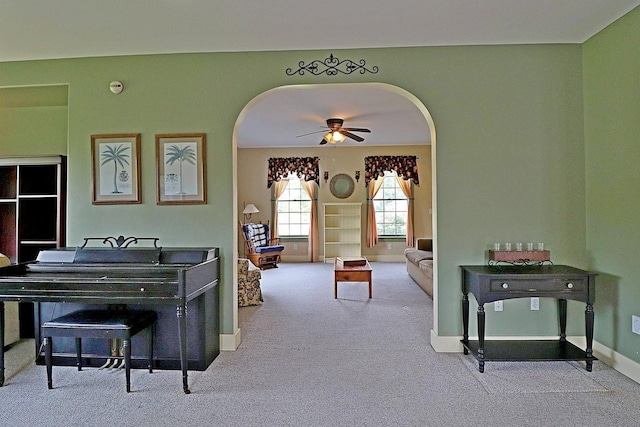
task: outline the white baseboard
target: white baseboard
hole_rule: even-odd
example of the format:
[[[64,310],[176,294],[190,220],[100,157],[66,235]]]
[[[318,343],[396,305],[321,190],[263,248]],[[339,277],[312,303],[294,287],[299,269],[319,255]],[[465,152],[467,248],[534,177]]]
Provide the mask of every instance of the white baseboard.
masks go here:
[[[237,331],[233,334],[220,334],[220,347],[221,351],[235,351],[239,346],[241,342],[241,329],[237,329]]]
[[[407,258],[403,255],[366,255],[367,259],[372,262],[405,262]],[[294,263],[299,262],[309,262],[308,257],[305,255],[300,256],[292,255],[281,255],[281,261]],[[320,257],[319,262],[324,262],[324,257]]]
[[[633,360],[594,340],[593,347],[594,356],[604,363],[628,377],[634,381],[640,383],[640,363],[636,362]],[[567,337],[568,340],[578,347],[584,348],[586,344],[586,340],[584,336],[579,336],[575,337]]]
[[[368,255],[366,256],[369,261],[376,262],[402,262],[406,261],[406,257],[403,255]]]
[[[640,383],[640,364],[594,340],[593,345],[594,356],[604,363],[636,382]],[[431,330],[431,345],[436,352],[449,353],[456,353],[464,351],[461,342],[462,336],[440,336],[433,330]],[[487,337],[485,339],[518,340],[534,339],[538,340],[549,339],[557,339],[557,336],[549,337],[505,336]],[[569,336],[566,340],[583,349],[586,345],[586,340],[584,336]],[[470,337],[470,339],[477,339],[477,337]]]
[[[309,262],[308,257],[307,255],[281,255],[281,262],[289,262],[293,263],[304,262]]]
[[[460,341],[461,341],[462,337],[460,336],[446,336],[440,337],[432,328],[431,333],[431,338],[430,342],[432,346],[436,352],[449,353],[455,353],[463,351],[463,347]]]

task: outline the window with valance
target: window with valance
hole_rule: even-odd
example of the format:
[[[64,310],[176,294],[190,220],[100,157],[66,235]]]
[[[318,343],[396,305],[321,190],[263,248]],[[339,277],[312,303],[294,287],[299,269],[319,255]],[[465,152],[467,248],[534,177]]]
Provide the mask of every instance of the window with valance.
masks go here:
[[[294,174],[300,179],[306,181],[314,181],[319,185],[319,157],[285,157],[281,158],[268,158],[268,166],[267,187],[270,188],[274,183],[287,178],[290,174]]]
[[[394,173],[401,190],[407,200],[406,237],[406,243],[408,247],[413,246],[413,191],[411,182],[419,186],[419,180],[417,164],[417,156],[369,156],[365,158],[365,185],[367,188],[367,246],[372,247],[376,246],[378,242],[378,237],[376,213],[374,202],[376,195],[382,186],[386,172]],[[373,181],[372,185],[368,184]],[[382,200],[386,200],[385,196]]]
[[[395,172],[400,179],[407,180],[411,180],[414,184],[419,185],[419,180],[417,162],[417,156],[367,156],[365,159],[365,186],[368,186],[369,182],[378,178],[383,178],[386,171]]]
[[[300,180],[300,184],[308,196],[311,202],[308,235],[308,251],[309,261],[318,261],[318,235],[317,200],[317,193],[316,186],[319,186],[319,157],[287,157],[285,158],[268,158],[268,165],[267,187],[270,188],[276,183],[273,190],[272,209],[274,221],[272,231],[278,236],[279,211],[278,206],[278,200],[287,186],[289,175],[294,175]],[[312,185],[314,181],[316,185]]]

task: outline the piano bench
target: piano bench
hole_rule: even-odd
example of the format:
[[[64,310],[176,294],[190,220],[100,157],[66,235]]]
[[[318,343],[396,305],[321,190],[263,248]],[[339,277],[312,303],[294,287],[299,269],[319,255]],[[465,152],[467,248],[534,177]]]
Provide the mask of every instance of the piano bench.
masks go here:
[[[88,309],[73,312],[43,323],[42,330],[48,384],[48,388],[52,390],[52,337],[75,337],[76,342],[77,362],[78,371],[82,370],[82,338],[122,339],[123,343],[126,383],[126,391],[130,393],[131,343],[131,337],[144,330],[149,328],[148,370],[152,373],[153,357],[153,344],[155,324],[157,319],[157,314],[153,311],[107,310],[92,310]]]

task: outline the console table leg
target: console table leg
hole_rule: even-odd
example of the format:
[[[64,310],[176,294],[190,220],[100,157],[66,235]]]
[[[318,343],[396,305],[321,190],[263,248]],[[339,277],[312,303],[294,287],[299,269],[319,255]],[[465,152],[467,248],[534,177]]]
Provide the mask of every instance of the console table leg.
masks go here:
[[[485,314],[484,305],[482,304],[478,306],[477,312],[478,330],[478,350],[479,370],[481,373],[484,372],[484,356],[485,334]]]
[[[463,294],[462,301],[462,308],[463,330],[463,341],[468,341],[469,337],[468,331],[469,325],[469,303],[468,294]],[[468,353],[467,347],[463,347],[463,352],[466,356]]]
[[[586,344],[586,354],[587,358],[589,358],[586,362],[586,370],[590,372],[592,371],[593,360],[592,359],[593,355],[593,351],[592,347],[593,343],[594,312],[592,303],[587,303],[585,313]]]
[[[183,390],[185,394],[190,394],[190,391],[188,387],[187,360],[187,325],[186,312],[187,308],[185,304],[181,304],[177,306],[177,314],[179,330],[178,333],[179,337],[181,365],[183,381]]]
[[[558,311],[559,315],[560,335],[560,341],[566,341],[566,334],[567,312],[567,299],[558,299]]]

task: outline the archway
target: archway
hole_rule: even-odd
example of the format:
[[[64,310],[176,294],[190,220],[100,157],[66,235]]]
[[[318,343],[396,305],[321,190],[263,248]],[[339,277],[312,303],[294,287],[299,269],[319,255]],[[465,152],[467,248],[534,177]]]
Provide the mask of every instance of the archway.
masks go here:
[[[293,94],[297,91],[311,93],[315,90],[324,90],[329,89],[341,92],[356,89],[388,96],[398,97],[418,112],[423,126],[426,124],[426,129],[422,143],[431,145],[431,232],[434,244],[433,250],[434,254],[434,293],[433,297],[434,309],[434,330],[437,334],[438,326],[438,267],[437,222],[436,148],[436,134],[434,121],[430,113],[422,101],[408,91],[394,85],[383,83],[339,83],[337,84],[300,85],[282,86],[271,89],[260,94],[250,101],[239,114],[234,127],[232,147],[233,169],[233,187],[234,217],[237,218],[241,208],[238,197],[238,159],[239,137],[243,132],[243,127],[261,103],[270,97]],[[234,304],[233,320],[237,346],[240,342],[240,330],[238,324],[238,317],[237,304]],[[234,269],[234,282],[233,287],[234,301],[237,301],[237,273]],[[234,247],[239,249],[238,240],[238,233],[234,233]],[[339,101],[331,99],[331,108],[335,109]],[[234,256],[234,265],[236,264],[238,255],[237,250]]]

